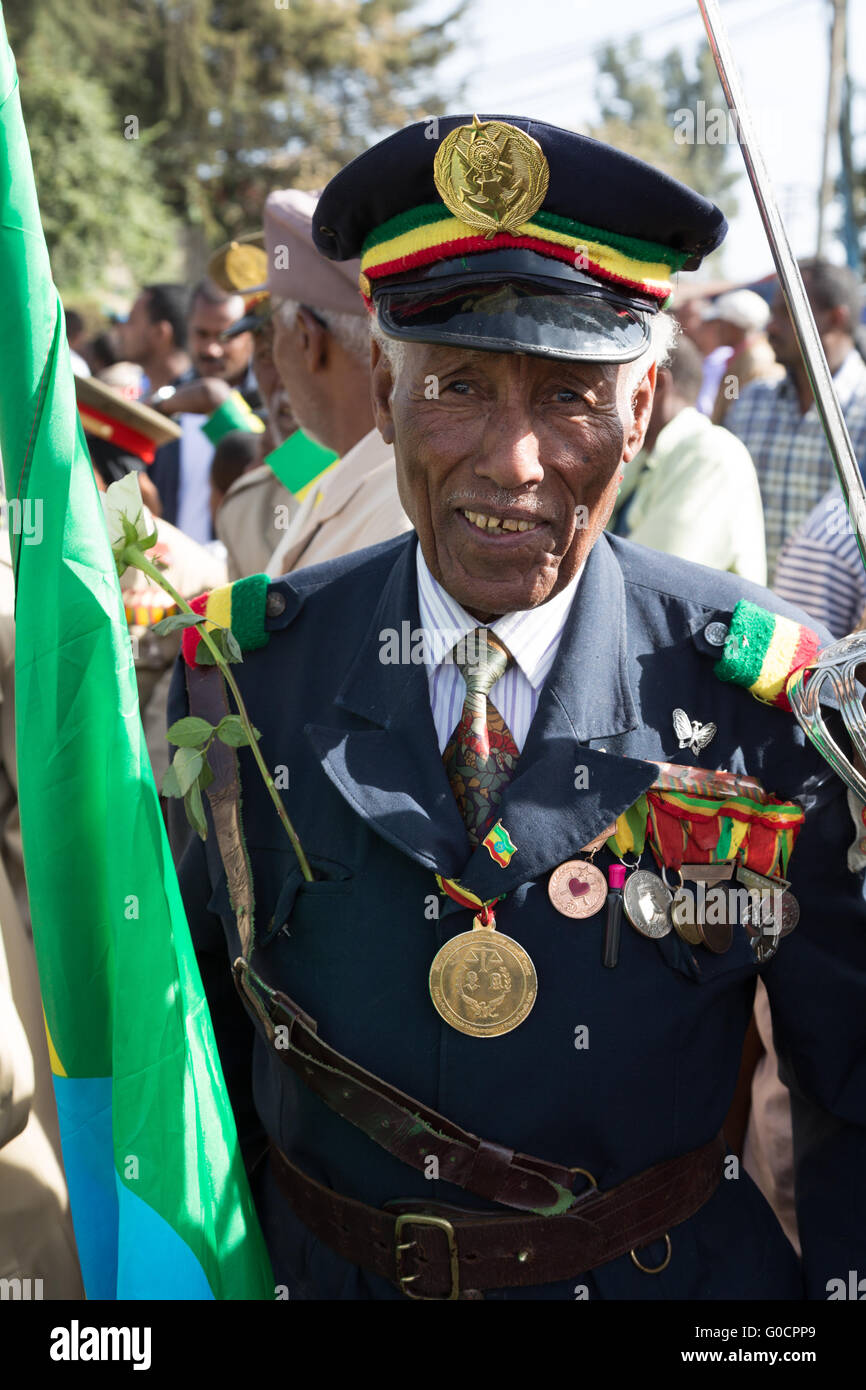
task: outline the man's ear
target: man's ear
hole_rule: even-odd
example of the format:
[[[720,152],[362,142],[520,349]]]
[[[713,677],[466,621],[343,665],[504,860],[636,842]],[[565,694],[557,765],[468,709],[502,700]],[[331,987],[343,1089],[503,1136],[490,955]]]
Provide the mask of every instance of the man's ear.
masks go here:
[[[391,407],[391,396],[394,386],[391,364],[382,351],[380,344],[375,338],[371,338],[371,395],[375,424],[386,444],[393,444],[395,435]]]
[[[307,370],[311,375],[319,372],[327,365],[330,345],[329,332],[306,307],[300,306],[297,312],[295,328],[299,350]]]
[[[640,449],[649,424],[656,384],[657,366],[653,362],[631,395],[632,423],[625,437],[622,459],[624,463],[630,462]]]

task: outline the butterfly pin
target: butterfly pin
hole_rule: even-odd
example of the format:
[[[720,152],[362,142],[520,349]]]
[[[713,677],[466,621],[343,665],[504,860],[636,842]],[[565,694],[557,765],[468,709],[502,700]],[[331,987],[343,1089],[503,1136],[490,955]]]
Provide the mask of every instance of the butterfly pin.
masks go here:
[[[675,733],[679,740],[679,749],[689,747],[693,754],[698,754],[708,745],[717,732],[717,726],[713,721],[703,725],[699,720],[691,720],[682,708],[676,708],[673,712],[673,724]]]

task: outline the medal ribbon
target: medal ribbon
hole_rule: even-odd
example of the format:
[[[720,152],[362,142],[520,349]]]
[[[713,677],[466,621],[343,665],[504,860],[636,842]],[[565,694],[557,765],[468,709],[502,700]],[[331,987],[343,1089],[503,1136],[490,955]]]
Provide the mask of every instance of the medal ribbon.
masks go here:
[[[662,763],[659,776],[647,793],[617,819],[614,835],[609,838],[606,845],[620,858],[629,853],[639,856],[648,842],[659,865],[678,870],[683,863],[718,863],[738,859],[746,866],[769,877],[778,872],[785,876],[791,853],[806,815],[798,803],[783,802],[767,794],[755,778]]]
[[[495,925],[494,908],[504,894],[486,901],[461,886],[457,880],[445,878],[436,873],[436,879],[441,891],[463,907],[475,909],[483,925]]]
[[[678,869],[683,862],[715,863],[738,859],[747,867],[769,876],[779,871],[784,877],[793,847],[804,820],[804,810],[796,803],[786,803],[770,797],[763,803],[744,797],[732,797],[726,800],[698,797],[672,791],[657,791],[651,788],[647,794],[649,809],[648,837],[654,856],[667,867]]]

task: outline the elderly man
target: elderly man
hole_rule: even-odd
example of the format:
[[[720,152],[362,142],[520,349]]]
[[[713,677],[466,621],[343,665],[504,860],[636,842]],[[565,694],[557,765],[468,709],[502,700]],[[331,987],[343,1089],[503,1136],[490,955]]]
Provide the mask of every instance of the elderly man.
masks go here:
[[[208,837],[188,848],[179,872],[226,1075],[278,1283],[294,1299],[801,1299],[805,1275],[769,1207],[718,1137],[735,1085],[757,972],[766,979],[800,1130],[798,1196],[808,1292],[823,1299],[829,1280],[866,1265],[863,1231],[849,1219],[866,1152],[862,1014],[866,951],[860,881],[845,875],[846,811],[843,790],[786,713],[769,705],[787,666],[776,639],[807,651],[809,639],[762,588],[604,535],[623,467],[639,449],[650,417],[657,362],[671,336],[663,305],[675,270],[694,268],[724,237],[724,217],[711,203],[639,161],[575,133],[523,119],[455,117],[412,125],[368,151],[332,180],[315,210],[314,237],[331,259],[361,257],[361,290],[374,309],[373,390],[376,425],[395,451],[399,491],[413,534],[270,583],[244,579],[230,591],[245,661],[235,668],[269,774],[267,787],[249,757],[217,746]],[[679,922],[655,863],[676,882],[734,872],[797,891],[803,919],[792,935],[793,899],[742,923]],[[192,636],[173,688],[172,714],[218,719],[226,707],[214,667],[197,666]],[[297,837],[293,850],[270,796],[277,786]]]
[[[369,334],[365,311],[356,290],[357,267],[328,264],[313,246],[312,225],[315,198],[297,190],[281,190],[270,194],[265,206],[264,225],[268,259],[268,285],[277,303],[274,321],[274,360],[296,420],[306,435],[339,456],[338,461],[305,490],[301,508],[278,541],[266,568],[274,576],[334,558],[403,533],[409,526],[398,496],[393,453],[375,428],[370,395]]]

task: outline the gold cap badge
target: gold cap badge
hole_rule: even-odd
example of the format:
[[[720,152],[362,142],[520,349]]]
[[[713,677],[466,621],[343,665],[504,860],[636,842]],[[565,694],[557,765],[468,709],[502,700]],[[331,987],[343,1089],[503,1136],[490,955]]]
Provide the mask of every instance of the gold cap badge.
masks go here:
[[[434,159],[434,180],[440,196],[450,212],[469,226],[484,231],[489,238],[500,232],[515,233],[541,206],[548,188],[549,166],[539,143],[519,128],[499,121],[480,122],[475,114],[472,124],[457,127],[442,140]]]
[[[211,255],[207,268],[210,278],[225,292],[245,294],[251,291],[264,289],[267,278],[268,263],[262,233],[254,233],[224,244]]]

